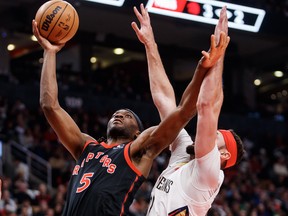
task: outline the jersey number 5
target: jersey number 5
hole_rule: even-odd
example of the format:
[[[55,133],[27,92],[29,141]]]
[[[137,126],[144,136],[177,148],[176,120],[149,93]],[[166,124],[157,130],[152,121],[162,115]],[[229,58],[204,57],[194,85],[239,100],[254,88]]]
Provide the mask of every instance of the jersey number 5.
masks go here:
[[[83,184],[83,186],[77,188],[76,193],[80,193],[87,189],[91,183],[91,182],[90,178],[93,177],[94,173],[95,172],[90,172],[92,173],[87,173],[83,174],[83,175],[80,181],[80,184]]]

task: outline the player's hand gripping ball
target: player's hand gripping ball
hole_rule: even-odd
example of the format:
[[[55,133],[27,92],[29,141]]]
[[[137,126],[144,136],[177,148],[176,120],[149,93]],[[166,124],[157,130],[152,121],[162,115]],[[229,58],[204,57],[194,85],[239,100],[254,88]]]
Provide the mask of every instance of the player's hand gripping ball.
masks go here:
[[[61,0],[50,0],[43,4],[38,10],[36,14],[35,19],[37,23],[39,31],[41,35],[52,43],[56,44],[60,44],[65,43],[71,39],[76,33],[78,29],[79,25],[79,18],[77,12],[73,6],[69,3],[65,1]]]

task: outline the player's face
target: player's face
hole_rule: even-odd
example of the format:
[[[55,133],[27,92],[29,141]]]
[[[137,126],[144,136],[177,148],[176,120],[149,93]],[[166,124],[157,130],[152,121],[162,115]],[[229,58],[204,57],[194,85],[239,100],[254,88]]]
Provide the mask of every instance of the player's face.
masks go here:
[[[112,116],[108,123],[107,132],[108,137],[112,136],[123,136],[127,138],[134,138],[134,136],[139,129],[138,130],[138,125],[136,120],[133,114],[126,110],[117,110]]]

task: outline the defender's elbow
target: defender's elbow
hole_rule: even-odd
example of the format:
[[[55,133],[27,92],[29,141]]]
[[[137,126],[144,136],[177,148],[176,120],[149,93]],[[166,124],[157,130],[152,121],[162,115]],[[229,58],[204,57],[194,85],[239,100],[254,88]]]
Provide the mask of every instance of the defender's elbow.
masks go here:
[[[199,114],[204,113],[209,110],[212,110],[213,108],[213,102],[210,100],[198,100],[197,103],[197,111]]]

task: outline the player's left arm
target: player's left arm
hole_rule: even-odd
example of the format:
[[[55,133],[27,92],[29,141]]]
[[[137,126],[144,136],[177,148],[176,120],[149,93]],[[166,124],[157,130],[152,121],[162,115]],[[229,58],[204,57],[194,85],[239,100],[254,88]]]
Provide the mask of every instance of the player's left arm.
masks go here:
[[[144,44],[145,47],[148,66],[148,72],[150,88],[151,93],[153,101],[157,109],[160,116],[161,120],[167,116],[172,110],[176,108],[176,101],[174,91],[166,73],[159,53],[157,44],[155,40],[149,14],[146,8],[145,9],[143,4],[140,4],[140,11],[135,7],[133,8],[140,25],[139,28],[136,22],[132,22],[131,25],[135,32],[140,42]]]

